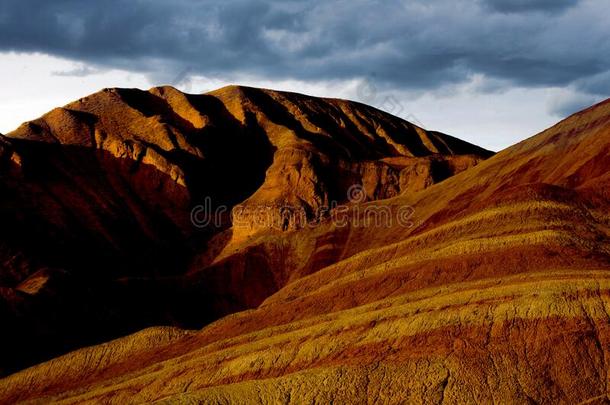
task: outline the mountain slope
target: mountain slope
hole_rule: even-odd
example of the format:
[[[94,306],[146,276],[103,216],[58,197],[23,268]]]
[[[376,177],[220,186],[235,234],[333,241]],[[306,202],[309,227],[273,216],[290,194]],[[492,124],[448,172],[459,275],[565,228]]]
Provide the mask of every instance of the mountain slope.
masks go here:
[[[329,219],[312,229],[301,229],[283,234],[285,250],[297,250],[313,239],[312,256],[330,248],[329,264],[299,275],[253,310],[228,316],[159,350],[140,350],[136,362],[91,363],[85,359],[95,356],[107,359],[99,347],[87,348],[13,375],[2,381],[0,398],[9,401],[24,399],[82,401],[237,402],[357,402],[367,397],[374,402],[428,402],[602,403],[608,400],[610,329],[610,231],[608,177],[610,157],[610,100],[577,114],[542,133],[504,151],[469,170],[422,191],[362,205],[350,214],[350,226],[339,227]],[[413,207],[412,224],[394,223],[384,227],[357,226],[366,206]],[[248,243],[235,242],[236,251],[279,243],[272,234]],[[78,364],[79,374],[63,373]],[[125,343],[115,342],[108,345],[120,348]]]
[[[366,199],[375,200],[420,190],[479,163],[492,153],[446,135],[426,130],[360,103],[234,86],[203,95],[189,95],[167,86],[144,91],[132,89],[107,89],[56,109],[0,138],[0,279],[0,307],[6,332],[0,340],[0,373],[4,374],[85,345],[101,342],[151,326],[164,325],[198,328],[228,313],[255,307],[287,282],[308,252],[282,251],[282,243],[258,244],[257,235],[276,235],[279,241],[285,234],[326,218],[324,207],[347,201],[347,189],[354,184],[366,184]],[[191,214],[199,205],[219,213],[212,224],[193,224]],[[259,207],[270,208],[271,218],[262,222],[256,218]],[[234,255],[233,246],[241,247]]]

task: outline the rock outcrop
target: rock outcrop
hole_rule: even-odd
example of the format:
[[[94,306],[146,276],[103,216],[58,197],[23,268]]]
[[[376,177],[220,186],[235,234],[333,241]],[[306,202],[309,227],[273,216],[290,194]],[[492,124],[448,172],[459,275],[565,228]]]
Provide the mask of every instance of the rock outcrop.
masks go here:
[[[365,105],[336,99],[313,100],[298,94],[232,86],[210,93],[222,101],[240,122],[245,123],[247,117],[252,117],[267,135],[275,150],[272,163],[267,170],[263,184],[233,212],[234,220],[234,237],[245,236],[271,228],[294,230],[301,228],[311,221],[319,221],[332,202],[342,203],[348,201],[348,189],[355,184],[362,185],[368,200],[386,199],[407,192],[414,192],[443,180],[478,163],[492,153],[446,135],[428,131]]]

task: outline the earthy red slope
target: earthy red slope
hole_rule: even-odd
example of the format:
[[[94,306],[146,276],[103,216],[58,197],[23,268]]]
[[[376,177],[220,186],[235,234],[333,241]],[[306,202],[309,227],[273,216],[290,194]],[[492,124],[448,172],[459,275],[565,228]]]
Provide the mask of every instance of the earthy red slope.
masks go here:
[[[222,315],[255,306],[285,284],[283,258],[252,245],[259,254],[238,254],[220,263],[222,273],[208,266],[227,243],[249,243],[247,238],[258,231],[267,232],[267,225],[257,223],[247,215],[238,218],[248,225],[232,230],[226,214],[217,227],[196,228],[189,219],[192,207],[210,199],[213,208],[225,205],[229,210],[239,202],[248,207],[290,205],[307,211],[307,220],[318,220],[317,208],[334,200],[345,201],[347,188],[354,182],[370,184],[369,200],[419,190],[471,166],[490,155],[487,151],[439,133],[429,132],[368,106],[341,100],[328,100],[290,93],[231,86],[205,95],[187,95],[167,86],[146,91],[131,89],[107,89],[57,109],[0,138],[0,289],[0,308],[6,333],[2,336],[0,370],[10,371],[82,345],[100,342],[153,325],[202,326]],[[285,230],[302,227],[295,214],[285,222]]]
[[[236,241],[228,245],[246,255],[255,245],[265,249],[281,245],[287,254],[298,255],[305,249],[312,256],[331,249],[326,259],[332,262],[293,280],[256,309],[225,317],[195,334],[175,340],[159,350],[139,349],[136,361],[114,360],[95,346],[17,374],[1,382],[4,400],[26,399],[79,401],[243,402],[356,402],[366,398],[376,402],[602,403],[608,400],[608,351],[610,347],[610,226],[607,164],[610,158],[610,101],[592,107],[458,175],[420,192],[374,203],[390,207],[414,207],[414,226],[356,227],[354,215],[350,227],[338,229],[329,223],[284,234],[284,241],[270,234],[247,243]],[[114,342],[109,345],[118,350],[125,342]],[[77,364],[80,372],[68,374]]]

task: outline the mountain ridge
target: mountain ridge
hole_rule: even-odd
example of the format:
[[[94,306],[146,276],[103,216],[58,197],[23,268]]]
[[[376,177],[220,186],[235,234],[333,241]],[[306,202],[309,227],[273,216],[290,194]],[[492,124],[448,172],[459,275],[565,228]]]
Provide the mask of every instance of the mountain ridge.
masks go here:
[[[347,228],[325,221],[315,228],[299,228],[280,234],[266,234],[236,245],[246,258],[265,250],[282,249],[284,255],[303,255],[319,264],[307,270],[296,268],[296,276],[254,309],[222,317],[196,333],[171,341],[159,350],[141,349],[137,364],[118,360],[101,368],[80,358],[106,357],[99,347],[90,347],[13,375],[0,383],[0,398],[7,400],[121,401],[174,402],[290,401],[353,402],[366,397],[375,401],[462,402],[573,403],[608,399],[608,349],[610,342],[610,222],[607,166],[610,158],[610,104],[604,102],[577,114],[471,168],[423,190],[363,204],[393,207],[408,206],[414,208],[413,226],[354,226],[364,211],[353,211]],[[75,375],[63,372],[76,366],[83,371]],[[219,275],[228,268],[218,267]],[[118,349],[122,344],[108,343]]]
[[[189,95],[167,86],[144,91],[135,89],[106,89],[56,109],[0,138],[0,217],[4,225],[0,238],[1,287],[8,333],[3,343],[6,373],[78,347],[98,343],[151,326],[164,325],[198,328],[224,315],[259,305],[267,296],[284,285],[314,245],[308,243],[304,253],[284,254],[275,242],[259,244],[257,235],[274,235],[275,239],[324,219],[324,207],[348,202],[347,190],[354,184],[361,186],[370,202],[401,193],[414,193],[476,164],[492,153],[436,132],[429,132],[379,110],[346,100],[322,99],[298,94],[235,86],[200,95]],[[192,224],[192,209],[210,198],[212,210],[227,208],[216,225],[200,228]],[[259,207],[273,207],[271,223],[257,223],[256,214]],[[229,214],[237,205],[246,208],[237,219],[246,226],[232,228]],[[296,272],[309,273],[325,263],[316,259]],[[285,219],[276,208],[289,206],[292,211]],[[282,223],[279,233],[272,224]]]

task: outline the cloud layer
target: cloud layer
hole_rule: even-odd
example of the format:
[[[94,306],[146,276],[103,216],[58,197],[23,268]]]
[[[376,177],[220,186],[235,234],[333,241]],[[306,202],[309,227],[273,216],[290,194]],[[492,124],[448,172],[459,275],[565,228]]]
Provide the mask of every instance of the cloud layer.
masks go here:
[[[5,0],[0,5],[0,51],[38,51],[71,58],[98,65],[170,76],[186,68],[208,76],[242,73],[264,77],[329,80],[354,78],[373,74],[380,83],[403,88],[437,88],[445,84],[467,81],[475,73],[521,86],[576,86],[587,92],[607,92],[609,86],[610,46],[610,27],[605,18],[610,12],[610,3],[605,0],[423,0],[419,1],[379,0],[269,0],[253,2],[249,0],[168,1],[148,0],[107,0],[103,2],[84,2],[80,0]],[[601,80],[601,85],[590,85]]]

